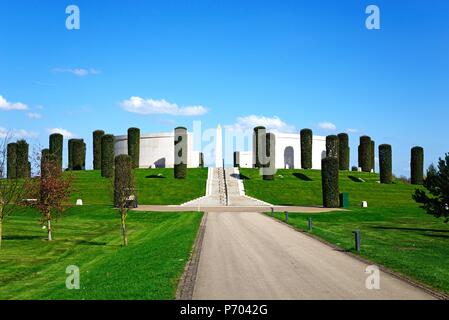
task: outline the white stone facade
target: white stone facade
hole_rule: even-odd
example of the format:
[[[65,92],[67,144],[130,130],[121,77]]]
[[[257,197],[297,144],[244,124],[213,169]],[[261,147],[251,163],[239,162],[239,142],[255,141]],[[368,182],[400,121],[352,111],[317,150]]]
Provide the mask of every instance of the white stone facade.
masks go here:
[[[275,148],[276,146],[275,155],[275,167],[278,169],[301,169],[301,151],[300,134],[278,133],[274,133],[275,137]],[[312,149],[312,169],[321,169],[321,160],[326,156],[326,138],[323,136],[313,136]],[[253,167],[255,158],[254,153],[254,143],[253,146],[253,151],[245,151],[237,153],[237,158],[239,161],[240,167],[245,168],[249,168]]]
[[[143,134],[140,139],[140,168],[174,168],[174,132],[165,133]],[[187,153],[188,159],[188,168],[194,168],[199,167],[199,152],[193,150],[193,134],[189,132],[187,141],[188,147]],[[116,156],[122,154],[127,154],[127,135],[115,136],[114,149]]]

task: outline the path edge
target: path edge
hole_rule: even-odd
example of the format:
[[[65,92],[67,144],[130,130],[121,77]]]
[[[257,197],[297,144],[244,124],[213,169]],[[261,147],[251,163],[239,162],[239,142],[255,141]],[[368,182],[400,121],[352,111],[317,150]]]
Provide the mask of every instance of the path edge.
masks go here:
[[[301,229],[287,223],[286,222],[273,217],[268,213],[258,212],[261,214],[273,220],[307,236],[316,240],[330,247],[335,250],[352,257],[361,262],[368,265],[374,265],[378,266],[381,271],[386,273],[413,286],[422,290],[440,300],[449,300],[449,295],[439,291],[429,286],[401,273],[394,271],[385,266],[355,254],[344,249],[314,234]]]
[[[193,298],[194,289],[198,270],[199,261],[201,253],[204,236],[205,232],[208,213],[204,212],[195,240],[190,258],[185,268],[182,276],[179,282],[176,293],[176,300],[192,300]]]

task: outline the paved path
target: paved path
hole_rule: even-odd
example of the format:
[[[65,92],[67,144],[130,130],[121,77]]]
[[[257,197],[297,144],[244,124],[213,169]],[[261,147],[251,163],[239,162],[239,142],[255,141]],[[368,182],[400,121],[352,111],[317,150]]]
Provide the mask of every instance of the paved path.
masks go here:
[[[381,272],[380,290],[367,290],[364,282],[368,276],[365,272],[366,265],[361,262],[318,241],[296,231],[259,213],[243,213],[215,212],[208,215],[193,297],[195,299],[432,299],[433,297],[422,290],[415,287],[388,274]]]

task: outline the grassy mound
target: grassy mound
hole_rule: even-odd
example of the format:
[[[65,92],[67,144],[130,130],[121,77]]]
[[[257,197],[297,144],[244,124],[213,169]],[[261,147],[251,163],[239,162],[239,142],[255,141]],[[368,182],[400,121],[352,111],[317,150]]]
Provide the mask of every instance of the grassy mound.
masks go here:
[[[188,175],[186,179],[174,179],[173,169],[137,169],[134,171],[138,193],[139,204],[152,204],[157,205],[180,204],[205,195],[208,170],[207,168],[193,168],[188,170]],[[110,179],[102,177],[99,170],[94,170],[90,171],[83,171],[71,172],[74,176],[74,187],[75,191],[70,201],[74,204],[77,198],[82,199],[86,205],[99,204],[104,204],[108,205],[112,204],[112,183]]]

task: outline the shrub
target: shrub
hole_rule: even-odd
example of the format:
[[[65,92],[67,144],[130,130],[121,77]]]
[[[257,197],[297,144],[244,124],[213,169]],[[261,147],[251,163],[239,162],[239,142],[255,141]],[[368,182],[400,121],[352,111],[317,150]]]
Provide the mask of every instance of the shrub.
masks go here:
[[[372,169],[374,173],[375,171],[375,141],[371,140],[371,154],[370,152],[371,159],[370,164],[371,162],[371,169]]]
[[[255,159],[254,165],[255,163],[255,168],[262,168],[265,161],[265,160],[261,158],[266,154],[261,154],[259,153],[263,153],[259,151],[259,146],[263,146],[267,145],[262,141],[259,141],[259,139],[264,140],[266,136],[266,128],[262,126],[259,126],[254,128],[254,129],[253,150]]]
[[[354,166],[352,166],[351,171],[356,172],[358,171],[358,167]]]
[[[338,137],[338,148],[339,170],[349,170],[350,164],[350,153],[349,142],[349,138],[348,134],[344,133],[340,133],[337,137]]]
[[[10,179],[16,179],[17,177],[17,143],[9,143],[7,146],[7,178]]]
[[[49,153],[53,155],[52,158],[54,161],[55,170],[62,171],[63,153],[63,135],[58,133],[54,133],[49,136]]]
[[[311,169],[312,167],[312,149],[313,137],[313,133],[311,129],[303,129],[300,131],[301,149],[301,168],[304,169]]]
[[[275,167],[275,135],[272,133],[267,133],[265,138],[266,146],[266,156],[265,163],[262,169],[263,171],[263,180],[274,180],[275,178],[275,172],[276,168]]]
[[[381,183],[383,183],[387,184],[392,183],[393,179],[392,170],[392,150],[391,145],[385,144],[383,144],[379,146],[379,161],[380,175],[380,179]]]
[[[423,184],[424,179],[423,175],[424,167],[424,151],[422,147],[416,146],[411,149],[411,183],[415,185],[419,185]]]
[[[338,148],[339,150],[338,137],[335,135],[330,135],[326,137],[326,157],[333,157],[338,158]]]
[[[101,140],[101,173],[102,177],[110,178],[113,176],[114,166],[114,136],[110,134],[104,134]]]
[[[136,128],[129,128],[128,131],[128,137],[127,141],[128,147],[128,155],[131,157],[132,163],[133,168],[139,168],[140,152],[140,129]]]
[[[327,208],[335,208],[339,207],[339,178],[338,163],[338,159],[334,157],[327,157],[322,160],[322,169],[321,167],[322,183],[323,206]]]
[[[16,170],[17,178],[29,178],[31,175],[31,165],[29,161],[29,147],[28,143],[24,140],[21,140],[17,141],[17,150],[16,154],[17,156],[16,160],[17,162]]]
[[[175,128],[174,143],[175,158],[174,169],[174,177],[177,179],[185,179],[187,175],[187,161],[188,157],[187,150],[187,130],[184,126]]]
[[[86,147],[84,141],[81,139],[75,139],[72,143],[72,170],[76,170],[77,171],[81,170],[85,170],[85,161]]]
[[[122,207],[126,199],[124,199],[124,195],[131,195],[133,187],[133,173],[132,175],[133,164],[132,157],[128,155],[119,155],[115,157],[114,163],[115,161],[114,172],[115,170],[114,179],[114,203],[115,207]]]
[[[360,152],[359,156],[360,168],[361,166],[363,172],[370,172],[371,170],[371,138],[367,136],[361,136],[360,139]]]
[[[428,190],[420,188],[416,189],[416,190],[412,197],[416,202],[421,204],[421,206],[427,213],[436,217],[437,218],[443,217],[445,223],[449,222],[449,154],[445,154],[445,158],[438,161],[438,169],[432,164],[427,171],[427,175],[423,182],[424,187]]]
[[[105,133],[103,130],[97,130],[93,132],[93,169],[96,170],[101,170],[101,140]]]

